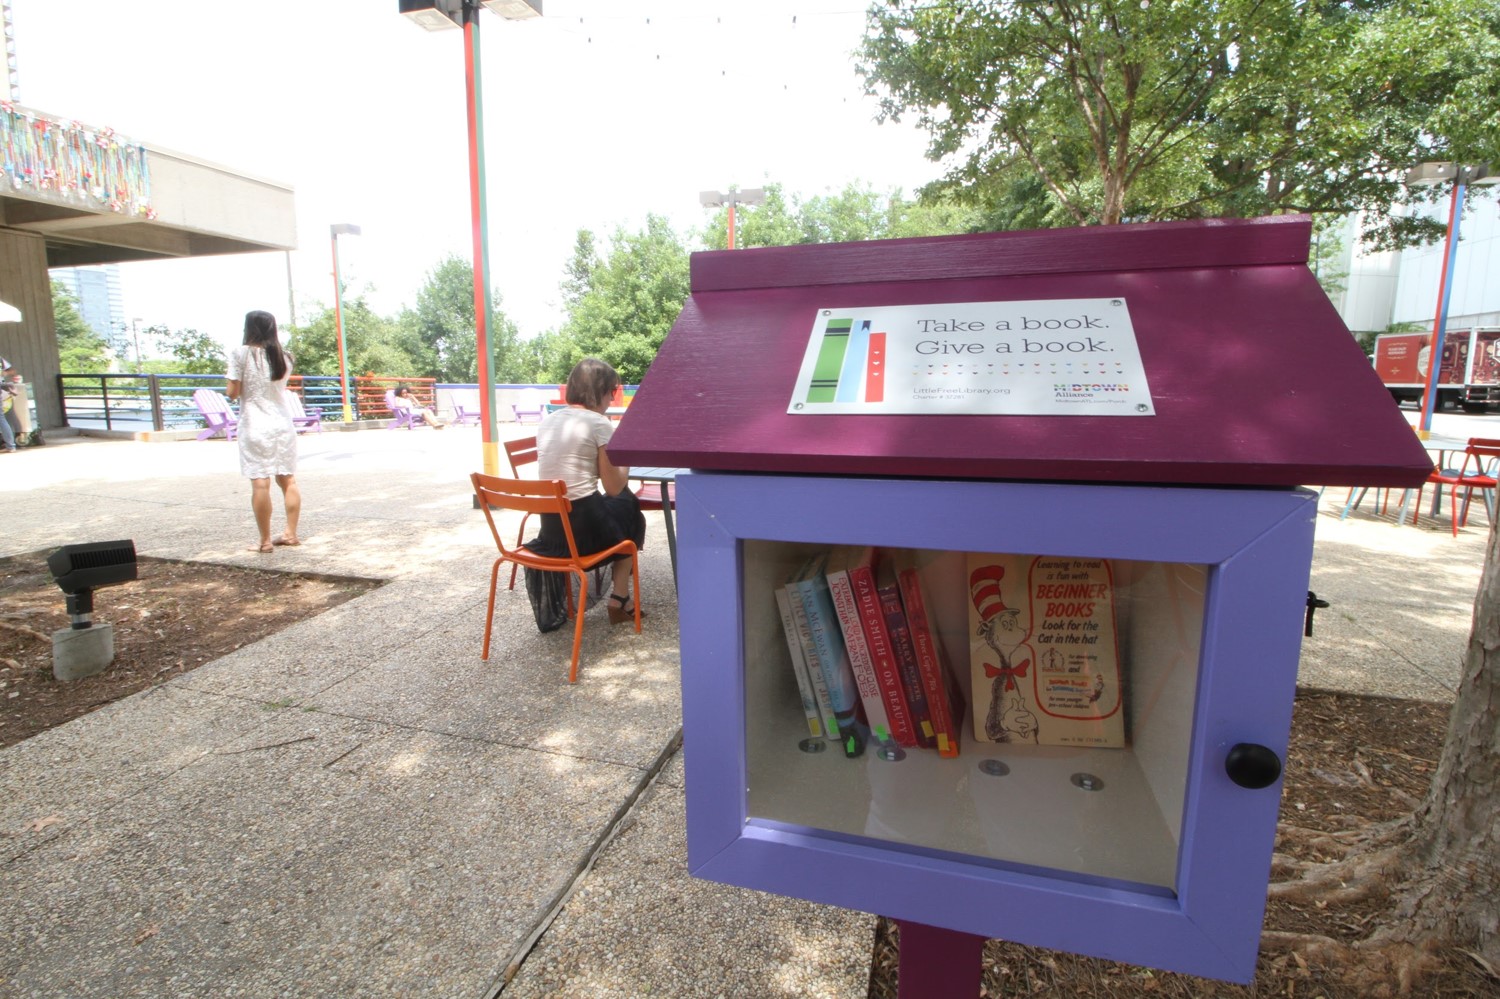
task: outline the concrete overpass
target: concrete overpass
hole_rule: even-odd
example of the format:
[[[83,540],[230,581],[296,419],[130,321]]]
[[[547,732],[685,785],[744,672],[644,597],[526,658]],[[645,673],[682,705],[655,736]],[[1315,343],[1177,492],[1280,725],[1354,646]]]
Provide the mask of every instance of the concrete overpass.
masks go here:
[[[60,369],[48,269],[56,267],[295,249],[294,193],[290,185],[239,173],[231,168],[120,136],[112,132],[18,105],[0,105],[0,300],[16,306],[24,316],[21,323],[0,323],[0,352],[21,370],[30,385],[42,429],[63,424],[56,377]]]

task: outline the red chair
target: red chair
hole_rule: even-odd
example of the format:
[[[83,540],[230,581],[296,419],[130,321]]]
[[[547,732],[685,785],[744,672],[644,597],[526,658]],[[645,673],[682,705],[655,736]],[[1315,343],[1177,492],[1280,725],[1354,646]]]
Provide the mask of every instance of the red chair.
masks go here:
[[[574,602],[569,588],[569,614],[576,619],[569,682],[576,683],[584,620],[583,608],[588,606],[588,571],[617,554],[628,554],[631,562],[635,630],[639,634],[641,627],[639,570],[636,544],[628,539],[602,551],[585,556],[579,556],[569,517],[571,504],[566,495],[567,486],[563,480],[538,481],[500,478],[472,472],[471,479],[475,492],[500,553],[492,568],[482,659],[488,658],[499,567],[506,561],[543,571],[572,573],[579,582],[578,600]],[[531,513],[551,513],[560,516],[570,557],[558,558],[537,555],[520,544],[508,548],[498,531],[492,513],[492,509],[508,509]]]
[[[513,477],[521,479],[521,468],[534,463],[538,460],[537,447],[537,438],[533,436],[504,442],[504,447]],[[521,546],[524,538],[525,526],[530,514],[528,512],[522,517],[517,537],[517,547]],[[515,586],[516,576],[519,566],[514,563],[509,587],[512,591]]]
[[[1412,524],[1417,524],[1420,515],[1422,494],[1426,484],[1435,484],[1438,494],[1434,507],[1435,514],[1441,507],[1444,486],[1450,489],[1449,503],[1453,534],[1456,538],[1458,527],[1466,524],[1468,509],[1474,490],[1480,489],[1493,522],[1493,501],[1497,483],[1493,470],[1496,459],[1500,459],[1500,439],[1471,438],[1464,452],[1464,461],[1457,470],[1434,468],[1424,484],[1418,488]],[[1458,504],[1458,493],[1461,488],[1464,492],[1462,508]]]

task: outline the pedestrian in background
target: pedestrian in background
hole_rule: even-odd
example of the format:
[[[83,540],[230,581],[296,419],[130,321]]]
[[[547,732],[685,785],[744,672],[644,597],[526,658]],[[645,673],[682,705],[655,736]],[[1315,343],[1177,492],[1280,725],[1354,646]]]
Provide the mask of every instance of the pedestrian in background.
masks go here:
[[[296,479],[297,439],[288,397],[288,383],[294,359],[279,344],[276,321],[270,313],[253,310],[246,315],[242,345],[232,349],[228,360],[227,393],[231,400],[240,400],[237,435],[242,474],[251,480],[252,490],[251,504],[259,534],[259,542],[246,550],[262,553],[273,553],[275,545],[299,545],[298,527],[301,499]],[[272,502],[269,484],[273,478],[282,492],[286,521],[285,531],[273,542],[271,536]]]
[[[9,361],[0,356],[0,439],[6,453],[13,453],[17,451],[16,439],[10,418],[18,391],[13,376],[15,372]]]

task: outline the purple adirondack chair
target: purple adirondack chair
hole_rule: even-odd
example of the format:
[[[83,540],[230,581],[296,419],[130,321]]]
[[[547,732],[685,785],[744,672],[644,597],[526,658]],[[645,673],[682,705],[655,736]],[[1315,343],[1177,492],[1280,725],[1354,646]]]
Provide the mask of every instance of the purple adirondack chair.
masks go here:
[[[227,398],[216,390],[205,388],[194,391],[193,401],[206,423],[206,428],[199,432],[196,439],[204,440],[223,432],[227,440],[234,440],[237,432],[237,417]]]
[[[287,392],[294,426],[299,434],[310,430],[322,433],[322,411],[318,406],[305,409],[301,397],[292,392]]]
[[[386,392],[384,397],[387,409],[391,412],[394,418],[388,429],[398,429],[404,427],[410,430],[414,429],[424,422],[414,406],[403,407],[399,408],[395,405],[395,390],[391,389]]]

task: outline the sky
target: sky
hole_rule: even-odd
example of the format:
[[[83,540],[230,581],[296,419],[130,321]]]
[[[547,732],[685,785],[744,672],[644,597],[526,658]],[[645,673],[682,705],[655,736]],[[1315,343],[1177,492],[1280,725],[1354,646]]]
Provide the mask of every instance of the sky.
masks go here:
[[[127,322],[201,330],[229,344],[238,342],[245,311],[266,308],[282,322],[306,320],[334,299],[329,224],[352,223],[363,232],[338,240],[345,288],[388,316],[411,304],[428,273],[450,253],[471,260],[462,31],[427,32],[399,14],[397,0],[266,0],[205,6],[172,0],[12,0],[20,105],[294,186],[299,247],[289,255],[279,252],[121,265]],[[779,184],[800,198],[836,192],[853,181],[910,195],[940,172],[923,154],[926,137],[907,122],[878,124],[851,55],[864,31],[864,5],[856,0],[544,0],[545,17],[520,23],[480,14],[490,268],[500,307],[529,337],[561,323],[559,283],[580,227],[601,235],[642,228],[648,213],[664,214],[687,244],[713,213],[699,205],[699,191]]]

